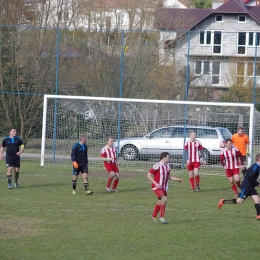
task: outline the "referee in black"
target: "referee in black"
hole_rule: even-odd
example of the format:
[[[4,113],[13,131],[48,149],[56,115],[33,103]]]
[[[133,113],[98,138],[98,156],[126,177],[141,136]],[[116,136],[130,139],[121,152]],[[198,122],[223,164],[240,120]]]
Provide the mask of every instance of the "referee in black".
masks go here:
[[[73,171],[72,186],[73,190],[72,194],[76,195],[76,190],[77,180],[80,172],[82,173],[83,179],[84,184],[85,194],[88,195],[92,194],[93,192],[88,190],[89,186],[88,177],[88,148],[86,143],[87,141],[87,136],[85,135],[81,135],[78,142],[73,145],[71,153],[71,158],[73,165]]]
[[[9,129],[9,136],[5,137],[2,142],[2,145],[0,151],[0,160],[3,159],[3,153],[6,147],[6,158],[7,174],[8,188],[12,190],[12,170],[14,167],[14,184],[15,188],[18,188],[18,183],[20,164],[20,156],[21,154],[24,150],[24,146],[23,142],[20,137],[16,136],[17,133],[16,128],[12,127],[10,128]]]
[[[242,204],[247,197],[251,197],[255,204],[254,204],[256,211],[257,215],[255,219],[260,220],[260,198],[259,198],[257,190],[254,188],[260,186],[258,179],[260,172],[260,154],[256,154],[256,162],[247,169],[245,177],[241,184],[241,191],[239,194],[237,199],[225,199],[223,198],[219,201],[218,206],[219,210],[225,204]]]

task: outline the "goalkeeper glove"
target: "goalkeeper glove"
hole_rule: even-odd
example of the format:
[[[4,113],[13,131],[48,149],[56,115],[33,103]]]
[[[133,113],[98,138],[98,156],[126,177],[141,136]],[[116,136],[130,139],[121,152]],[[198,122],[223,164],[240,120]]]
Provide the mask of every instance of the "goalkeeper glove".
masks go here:
[[[78,169],[78,167],[79,167],[77,162],[75,160],[73,163],[73,167],[76,169]]]
[[[246,152],[247,155],[251,154],[250,153],[249,149],[247,149]]]

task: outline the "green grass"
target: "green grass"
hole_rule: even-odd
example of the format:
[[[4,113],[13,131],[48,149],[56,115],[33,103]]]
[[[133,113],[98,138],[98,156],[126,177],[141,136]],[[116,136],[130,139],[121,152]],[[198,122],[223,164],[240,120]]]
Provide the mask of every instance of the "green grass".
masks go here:
[[[257,259],[259,254],[258,244],[260,223],[256,221],[253,202],[249,199],[242,205],[225,205],[220,211],[216,206],[221,197],[232,198],[233,194],[225,177],[201,175],[201,192],[191,193],[188,181],[188,176],[185,170],[177,171],[175,176],[185,179],[183,184],[171,181],[169,187],[167,208],[165,218],[169,223],[165,225],[153,222],[149,217],[156,202],[156,198],[150,187],[150,183],[146,177],[146,173],[136,173],[122,172],[118,188],[119,193],[106,194],[105,189],[107,175],[103,169],[91,169],[90,182],[90,188],[95,192],[89,196],[84,195],[82,180],[80,175],[77,190],[77,195],[72,195],[71,180],[71,165],[47,164],[45,168],[39,167],[39,163],[23,161],[20,174],[19,189],[7,190],[6,168],[2,160],[0,166],[0,259],[98,259],[118,259],[122,260],[135,259],[228,259]]]

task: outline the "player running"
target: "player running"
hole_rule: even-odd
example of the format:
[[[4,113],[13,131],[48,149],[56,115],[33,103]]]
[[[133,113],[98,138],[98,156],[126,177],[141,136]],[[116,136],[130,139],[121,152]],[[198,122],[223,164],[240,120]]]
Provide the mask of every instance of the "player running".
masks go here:
[[[260,184],[257,180],[259,176],[260,164],[260,154],[257,154],[256,157],[256,163],[255,163],[247,169],[245,177],[241,184],[241,191],[239,194],[237,199],[226,199],[222,198],[219,202],[218,204],[218,208],[221,209],[224,204],[242,204],[247,197],[250,196],[253,200],[255,204],[255,208],[257,213],[256,219],[260,221],[260,207],[259,202],[260,204],[260,199],[256,190],[255,187],[260,186]]]
[[[226,175],[230,183],[231,187],[231,188],[235,194],[236,195],[238,195],[237,187],[240,188],[240,169],[243,170],[244,168],[243,161],[243,157],[241,153],[237,148],[233,147],[232,148],[233,144],[232,139],[228,138],[225,141],[225,148],[221,150],[220,158],[220,162],[226,172]]]
[[[196,184],[196,190],[200,192],[200,179],[199,170],[201,163],[201,158],[203,163],[205,165],[206,165],[205,154],[203,151],[203,149],[202,145],[200,141],[196,139],[196,134],[193,130],[190,133],[190,139],[186,141],[185,145],[184,146],[184,155],[186,159],[187,164],[187,168],[189,172],[190,179],[191,191],[194,192],[195,190],[195,185],[194,178],[195,176]]]
[[[106,146],[103,147],[101,151],[101,158],[104,162],[104,165],[109,175],[107,183],[106,190],[108,192],[118,192],[116,189],[119,182],[119,168],[118,170],[119,162],[117,161],[116,150],[114,146],[113,147],[113,142],[114,142],[113,138],[109,137],[107,140],[107,142]],[[111,185],[114,178],[114,182],[111,191]]]
[[[160,162],[154,165],[150,170],[147,175],[147,177],[152,183],[152,188],[158,199],[157,203],[151,216],[151,217],[155,223],[156,221],[156,217],[160,210],[160,216],[159,220],[162,224],[166,224],[167,222],[164,217],[167,200],[167,195],[168,183],[168,179],[183,183],[183,180],[172,176],[170,174],[169,158],[169,154],[168,152],[164,152],[160,154]]]
[[[14,169],[14,184],[15,188],[18,188],[18,183],[20,164],[20,156],[21,154],[24,150],[24,146],[23,142],[20,137],[16,136],[17,132],[16,133],[16,128],[12,127],[9,130],[9,136],[3,139],[2,144],[2,146],[0,152],[0,161],[3,157],[3,153],[6,147],[6,158],[7,174],[8,188],[12,190],[12,169]]]
[[[77,181],[80,171],[82,174],[85,192],[86,195],[90,195],[94,192],[88,190],[89,186],[88,175],[88,150],[86,142],[87,142],[87,136],[85,135],[81,135],[78,142],[73,145],[71,154],[71,158],[73,165],[73,175],[72,184],[73,190],[72,194],[76,195],[76,189]]]

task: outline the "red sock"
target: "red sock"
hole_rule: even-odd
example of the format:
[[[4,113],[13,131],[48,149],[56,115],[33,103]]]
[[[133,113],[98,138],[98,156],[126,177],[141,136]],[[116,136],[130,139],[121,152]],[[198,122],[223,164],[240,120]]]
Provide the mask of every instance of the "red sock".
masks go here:
[[[194,187],[194,178],[190,178],[190,183],[192,190],[196,189]]]
[[[231,186],[231,187],[235,194],[238,195],[238,192],[235,184],[234,184],[232,185]]]
[[[160,210],[160,206],[157,204],[156,204],[152,215],[155,219],[157,215]]]
[[[200,185],[200,176],[198,174],[196,177],[195,175],[196,182],[196,186],[199,187]]]
[[[113,185],[112,189],[116,189],[117,185],[118,185],[119,179],[115,179]]]
[[[110,178],[108,178],[107,186],[105,187],[110,188],[113,178],[108,177]]]
[[[166,206],[165,205],[161,205],[160,208],[160,217],[164,217],[165,213],[165,208]]]
[[[241,186],[240,181],[237,181],[236,183],[237,187],[241,188]]]

